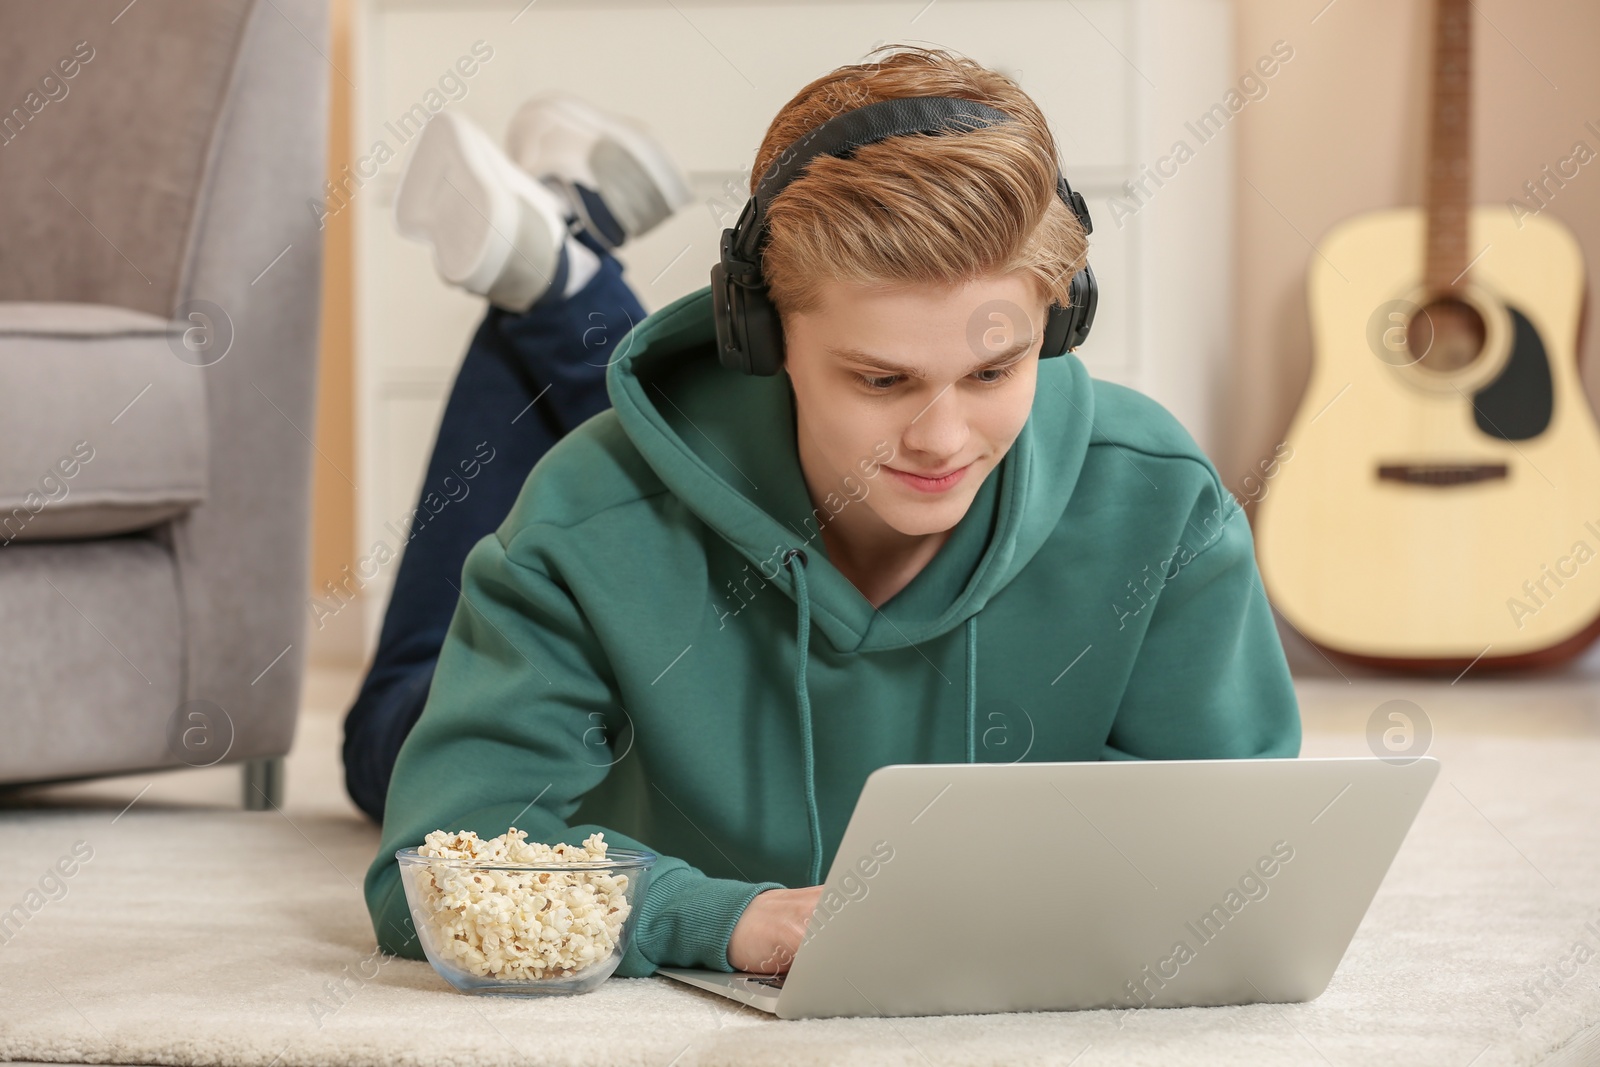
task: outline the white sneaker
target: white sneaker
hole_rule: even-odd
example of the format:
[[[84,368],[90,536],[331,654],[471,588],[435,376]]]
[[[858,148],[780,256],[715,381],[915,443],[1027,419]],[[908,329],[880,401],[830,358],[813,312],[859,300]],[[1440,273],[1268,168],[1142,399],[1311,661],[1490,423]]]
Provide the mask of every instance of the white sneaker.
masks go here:
[[[684,176],[673,159],[640,122],[629,117],[609,114],[570,94],[554,92],[526,101],[512,117],[507,136],[507,154],[524,170],[564,193],[581,222],[609,250],[647,233],[689,202],[692,196]]]
[[[570,209],[558,194],[517,167],[481,128],[447,110],[432,117],[426,124],[400,178],[394,205],[395,223],[402,236],[431,245],[435,267],[445,280],[511,311],[523,311],[538,301],[558,298],[566,287]]]

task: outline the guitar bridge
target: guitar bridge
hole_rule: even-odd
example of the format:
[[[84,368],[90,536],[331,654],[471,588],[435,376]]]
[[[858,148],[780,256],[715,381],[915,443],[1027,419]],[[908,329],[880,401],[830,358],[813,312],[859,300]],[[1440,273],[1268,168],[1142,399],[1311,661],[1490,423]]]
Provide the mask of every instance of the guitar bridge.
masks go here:
[[[1478,483],[1494,479],[1505,479],[1508,475],[1508,466],[1503,463],[1431,463],[1427,464],[1380,464],[1377,471],[1379,480],[1391,480],[1408,484],[1438,487],[1446,487]]]

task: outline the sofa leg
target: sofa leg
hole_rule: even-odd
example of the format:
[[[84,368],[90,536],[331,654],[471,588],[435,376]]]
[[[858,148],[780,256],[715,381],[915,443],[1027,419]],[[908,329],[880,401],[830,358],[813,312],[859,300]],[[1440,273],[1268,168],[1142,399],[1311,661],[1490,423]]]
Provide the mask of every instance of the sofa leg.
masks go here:
[[[281,755],[264,759],[248,761],[243,766],[243,789],[244,809],[250,811],[264,811],[272,807],[282,808],[284,787],[284,759]]]

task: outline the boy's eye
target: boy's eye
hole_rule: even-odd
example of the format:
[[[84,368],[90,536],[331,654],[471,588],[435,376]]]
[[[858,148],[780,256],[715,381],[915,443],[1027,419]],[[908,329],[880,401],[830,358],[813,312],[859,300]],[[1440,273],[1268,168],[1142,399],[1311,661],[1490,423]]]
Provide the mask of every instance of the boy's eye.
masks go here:
[[[1015,373],[1015,365],[997,368],[986,368],[972,374],[981,384],[990,385],[997,384]],[[895,375],[872,377],[856,374],[855,376],[862,385],[873,391],[885,392],[894,386],[901,376]],[[990,374],[994,377],[984,377]]]

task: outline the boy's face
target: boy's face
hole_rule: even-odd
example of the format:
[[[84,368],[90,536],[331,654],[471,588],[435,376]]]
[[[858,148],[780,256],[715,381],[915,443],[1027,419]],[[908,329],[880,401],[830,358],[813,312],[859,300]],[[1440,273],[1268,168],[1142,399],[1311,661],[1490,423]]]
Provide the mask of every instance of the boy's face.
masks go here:
[[[785,318],[785,367],[795,392],[798,447],[808,486],[815,502],[832,493],[850,501],[834,532],[869,531],[868,512],[897,533],[914,536],[948,531],[961,520],[986,477],[1001,461],[1028,419],[1033,400],[1047,304],[1026,275],[986,277],[960,288],[912,287],[888,293],[830,282],[817,311]],[[957,479],[933,482],[905,475],[944,475],[964,467]]]

